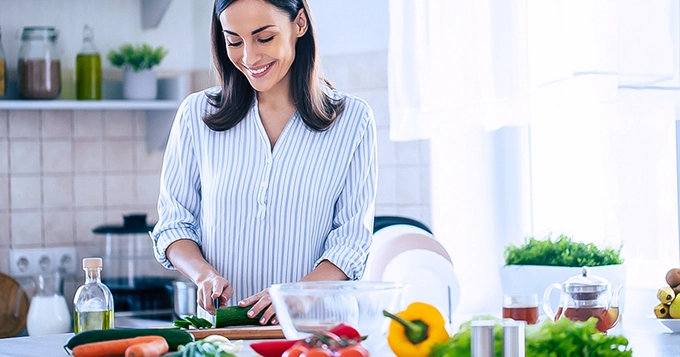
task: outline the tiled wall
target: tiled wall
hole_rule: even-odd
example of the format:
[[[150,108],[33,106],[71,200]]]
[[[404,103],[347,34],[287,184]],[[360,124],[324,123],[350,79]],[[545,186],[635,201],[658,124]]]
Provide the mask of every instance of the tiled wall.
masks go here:
[[[394,142],[389,140],[389,115],[387,85],[387,51],[376,51],[365,53],[340,55],[323,58],[323,67],[326,75],[337,88],[362,98],[370,104],[374,112],[378,131],[379,169],[379,179],[376,203],[376,215],[398,215],[416,219],[431,227],[430,203],[430,143],[426,140],[403,142]]]
[[[9,272],[9,249],[76,245],[79,258],[91,254],[102,254],[103,237],[92,233],[93,228],[105,223],[122,224],[122,215],[135,212],[148,213],[150,223],[158,219],[155,210],[162,157],[162,151],[147,151],[145,139],[145,113],[141,111],[0,111],[0,271]],[[377,122],[379,143],[379,180],[376,211],[377,215],[400,215],[418,219],[430,226],[429,143],[425,141],[393,142],[389,141],[389,119],[387,99],[387,52],[381,51],[324,58],[326,74],[337,88],[365,99],[373,108]]]

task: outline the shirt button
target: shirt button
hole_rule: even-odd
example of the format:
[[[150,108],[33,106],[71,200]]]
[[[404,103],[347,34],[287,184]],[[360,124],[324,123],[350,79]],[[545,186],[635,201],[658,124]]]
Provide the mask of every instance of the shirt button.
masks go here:
[[[267,164],[271,164],[272,163],[272,159],[271,157],[267,157],[266,162]]]
[[[266,189],[268,185],[266,181],[263,181],[261,184],[261,186],[264,190],[265,187]]]

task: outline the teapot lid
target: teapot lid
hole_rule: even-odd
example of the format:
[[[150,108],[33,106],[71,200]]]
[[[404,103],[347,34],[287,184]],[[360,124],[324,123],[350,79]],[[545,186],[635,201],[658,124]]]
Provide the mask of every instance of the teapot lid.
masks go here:
[[[596,276],[589,276],[589,271],[588,267],[583,267],[580,274],[567,279],[563,285],[565,293],[601,293],[609,289],[609,283],[606,279]]]

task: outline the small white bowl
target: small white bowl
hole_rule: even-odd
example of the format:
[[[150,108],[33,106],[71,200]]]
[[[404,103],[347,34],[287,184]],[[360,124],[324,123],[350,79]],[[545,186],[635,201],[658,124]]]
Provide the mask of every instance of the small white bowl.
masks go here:
[[[674,333],[680,333],[680,319],[666,318],[667,319],[657,318],[658,323],[659,322],[669,329]]]

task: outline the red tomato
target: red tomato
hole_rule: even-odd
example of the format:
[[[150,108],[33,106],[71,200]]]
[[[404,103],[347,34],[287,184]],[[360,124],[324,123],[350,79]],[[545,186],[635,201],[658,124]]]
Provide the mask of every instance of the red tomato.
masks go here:
[[[331,357],[333,356],[332,352],[327,349],[319,348],[313,348],[308,351],[301,356],[304,357]]]
[[[304,357],[305,355],[310,349],[304,342],[298,342],[282,354],[282,357]]]
[[[338,350],[338,357],[367,357],[369,356],[369,352],[362,346],[359,344],[357,344]]]

